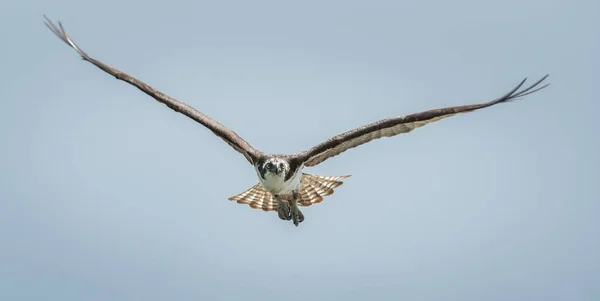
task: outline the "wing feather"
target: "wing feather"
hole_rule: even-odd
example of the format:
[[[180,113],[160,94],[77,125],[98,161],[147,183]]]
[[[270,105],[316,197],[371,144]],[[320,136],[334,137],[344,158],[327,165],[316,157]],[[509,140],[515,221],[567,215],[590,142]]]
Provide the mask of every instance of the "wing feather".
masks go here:
[[[426,111],[409,115],[381,120],[346,132],[333,137],[314,147],[307,151],[294,155],[303,159],[305,166],[309,167],[314,166],[349,149],[353,148],[379,138],[390,137],[405,133],[408,133],[415,129],[423,126],[458,114],[471,112],[498,104],[515,100],[538,91],[548,86],[549,84],[538,86],[550,75],[546,75],[530,86],[520,91],[518,90],[525,84],[526,79],[503,96],[485,103],[444,108]]]
[[[58,37],[64,42],[77,51],[83,59],[93,64],[104,71],[118,79],[126,82],[136,87],[148,95],[172,109],[192,119],[201,124],[210,130],[243,155],[252,165],[261,153],[253,147],[232,130],[224,126],[213,119],[183,102],[174,99],[155,89],[143,82],[131,76],[105,64],[91,57],[78,46],[71,38],[60,22],[57,27],[48,17],[44,16],[46,20],[45,25]]]

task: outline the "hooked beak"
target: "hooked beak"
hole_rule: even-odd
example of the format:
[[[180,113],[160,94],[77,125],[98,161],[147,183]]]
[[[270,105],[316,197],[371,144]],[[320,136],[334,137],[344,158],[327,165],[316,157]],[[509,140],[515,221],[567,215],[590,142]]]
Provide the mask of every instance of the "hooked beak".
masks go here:
[[[278,166],[274,165],[274,166],[270,168],[272,169],[269,169],[270,172],[278,174],[282,171],[280,170]]]

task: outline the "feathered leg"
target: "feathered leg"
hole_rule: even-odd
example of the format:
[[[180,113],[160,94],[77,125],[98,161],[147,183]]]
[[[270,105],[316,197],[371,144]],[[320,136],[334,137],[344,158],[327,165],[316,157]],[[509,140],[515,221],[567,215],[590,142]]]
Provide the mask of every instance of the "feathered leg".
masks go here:
[[[294,225],[297,227],[300,223],[304,221],[304,216],[300,210],[299,210],[297,202],[299,196],[298,191],[292,191],[291,209],[291,213],[293,220]]]

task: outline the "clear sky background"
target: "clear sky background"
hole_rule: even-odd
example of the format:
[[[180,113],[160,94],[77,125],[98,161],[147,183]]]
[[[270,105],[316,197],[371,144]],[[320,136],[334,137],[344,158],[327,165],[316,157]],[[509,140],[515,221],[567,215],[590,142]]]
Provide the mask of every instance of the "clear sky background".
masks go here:
[[[600,48],[600,2],[593,0],[563,1],[225,1],[34,1],[0,1],[0,67],[0,300],[8,300],[500,300],[600,300],[600,200],[597,193],[600,145],[598,131]],[[328,176],[353,174],[325,203],[303,209],[307,220],[297,228],[276,216],[226,200],[257,183],[255,172],[245,159],[206,129],[84,61],[43,26],[42,13],[62,22],[87,53],[193,106],[231,128],[263,152],[290,153],[305,150],[331,136],[379,119],[436,108],[485,101],[500,96],[525,77],[535,80],[549,72],[552,86],[523,100],[440,121],[404,135],[378,140],[347,152],[305,172]]]

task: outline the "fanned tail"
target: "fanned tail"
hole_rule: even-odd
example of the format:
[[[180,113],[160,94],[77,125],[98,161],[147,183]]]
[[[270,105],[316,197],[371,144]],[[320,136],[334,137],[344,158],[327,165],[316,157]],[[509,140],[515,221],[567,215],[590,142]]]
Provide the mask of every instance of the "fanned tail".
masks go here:
[[[344,183],[340,180],[350,177],[350,175],[340,176],[320,176],[304,173],[303,174],[299,196],[298,205],[300,206],[307,207],[322,202],[325,197],[334,194],[334,189],[342,185]]]
[[[273,196],[268,191],[264,189],[260,183],[255,185],[249,189],[235,196],[229,198],[229,200],[235,201],[240,204],[247,204],[253,209],[260,209],[264,211],[277,211],[277,203]]]
[[[350,175],[340,176],[320,176],[304,173],[302,173],[301,187],[299,192],[298,203],[299,206],[307,207],[322,202],[325,197],[333,194],[335,189],[344,183],[340,180],[350,177]],[[234,201],[240,204],[247,204],[253,209],[260,209],[264,211],[277,211],[277,202],[273,196],[265,189],[259,183],[247,190],[235,196],[229,198],[229,200]],[[291,194],[281,196],[283,200],[287,201],[291,200]]]

